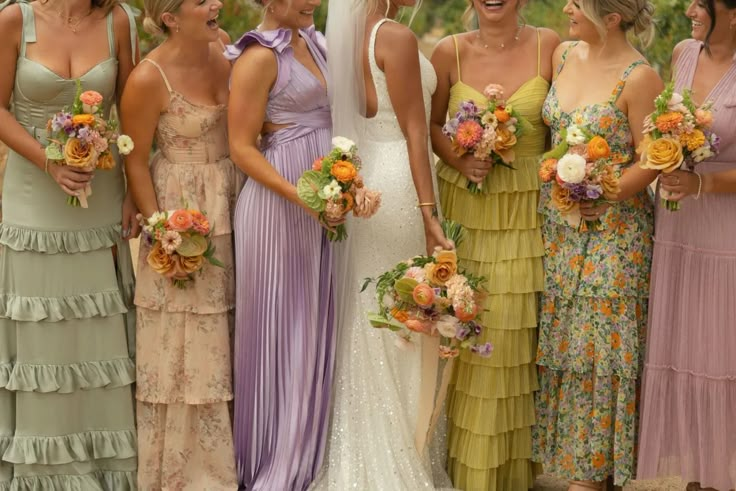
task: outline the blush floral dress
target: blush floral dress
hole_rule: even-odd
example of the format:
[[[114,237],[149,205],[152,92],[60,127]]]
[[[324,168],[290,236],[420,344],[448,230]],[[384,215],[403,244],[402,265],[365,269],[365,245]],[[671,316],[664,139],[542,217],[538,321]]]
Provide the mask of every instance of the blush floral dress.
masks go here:
[[[635,473],[635,444],[637,436],[637,397],[643,360],[653,228],[653,209],[648,195],[643,192],[624,202],[612,204],[602,217],[603,230],[580,232],[565,221],[550,199],[550,184],[542,187],[540,211],[545,217],[542,230],[545,247],[545,288],[541,303],[539,340],[537,360],[541,388],[536,397],[537,425],[534,430],[533,450],[535,459],[543,463],[546,471],[572,480],[602,481],[612,475],[616,485],[624,485]],[[550,126],[555,144],[559,143],[561,130],[574,124],[606,139],[622,169],[634,164],[633,139],[626,115],[615,105],[628,76],[642,61],[638,61],[627,67],[607,102],[583,106],[568,113],[561,110],[554,83],[543,107],[544,121]],[[557,73],[564,67],[566,52]]]

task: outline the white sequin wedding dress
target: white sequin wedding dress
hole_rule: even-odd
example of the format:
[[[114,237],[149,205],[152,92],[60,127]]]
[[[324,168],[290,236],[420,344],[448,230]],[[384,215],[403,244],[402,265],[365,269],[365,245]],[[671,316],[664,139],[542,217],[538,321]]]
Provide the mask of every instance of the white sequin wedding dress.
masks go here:
[[[360,293],[364,277],[376,277],[402,261],[426,252],[422,217],[416,207],[417,197],[411,175],[407,146],[389,98],[385,76],[375,62],[375,35],[385,19],[373,28],[369,43],[369,63],[377,94],[377,115],[365,121],[365,136],[357,147],[363,162],[361,170],[367,187],[381,191],[382,203],[378,213],[368,220],[354,220],[349,225],[349,244],[342,252],[347,255],[342,277],[337,282],[338,337],[332,422],[323,468],[311,490],[347,490],[416,491],[422,489],[435,489],[429,456],[419,456],[414,444],[420,384],[421,351],[418,336],[410,350],[399,349],[396,344],[398,336],[389,330],[372,328],[366,318],[366,313],[378,311],[373,286]],[[432,95],[438,83],[431,62],[420,54],[420,61],[424,102],[428,121]]]

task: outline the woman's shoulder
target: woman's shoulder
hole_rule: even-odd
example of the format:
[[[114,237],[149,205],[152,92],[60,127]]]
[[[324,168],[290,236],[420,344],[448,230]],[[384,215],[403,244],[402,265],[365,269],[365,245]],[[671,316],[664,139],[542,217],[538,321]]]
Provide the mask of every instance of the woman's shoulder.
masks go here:
[[[694,39],[686,39],[681,41],[675,46],[673,50],[671,64],[675,66],[682,56],[686,52],[691,49],[697,49],[699,50],[702,43]]]
[[[9,39],[19,41],[23,23],[23,14],[19,4],[0,4],[0,30],[3,34],[4,43]]]

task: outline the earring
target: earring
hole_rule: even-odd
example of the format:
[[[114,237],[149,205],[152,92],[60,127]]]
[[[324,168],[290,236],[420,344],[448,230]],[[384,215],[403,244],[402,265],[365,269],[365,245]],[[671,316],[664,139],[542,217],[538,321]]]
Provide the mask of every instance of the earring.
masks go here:
[[[180,29],[179,25],[177,25],[176,28],[176,32],[179,33]]]

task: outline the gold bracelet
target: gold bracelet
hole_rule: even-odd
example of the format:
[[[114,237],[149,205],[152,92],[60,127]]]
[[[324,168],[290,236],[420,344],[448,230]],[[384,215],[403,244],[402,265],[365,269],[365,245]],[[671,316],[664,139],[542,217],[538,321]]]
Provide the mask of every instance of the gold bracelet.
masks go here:
[[[418,208],[425,207],[432,207],[436,206],[436,203],[434,202],[426,202],[424,203],[419,203],[415,206]]]
[[[48,170],[49,160],[50,159],[46,158],[45,163],[45,172],[48,176]]]
[[[700,198],[702,189],[702,178],[699,172],[694,171],[695,174],[698,178],[698,188],[697,195],[693,198],[696,200],[698,200]]]

